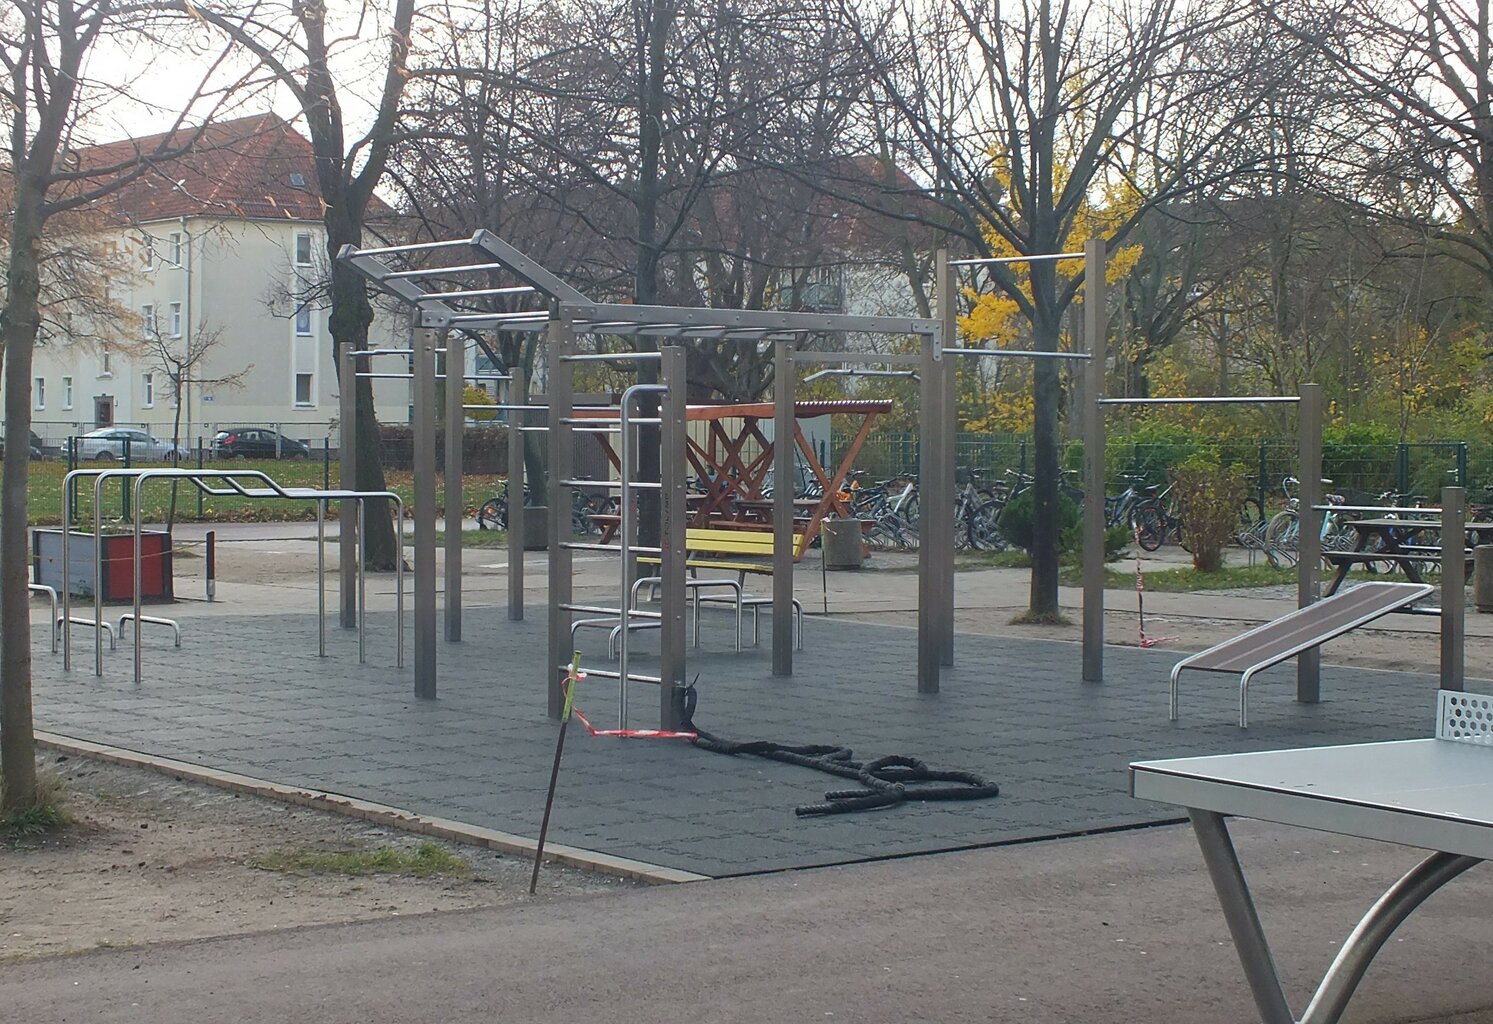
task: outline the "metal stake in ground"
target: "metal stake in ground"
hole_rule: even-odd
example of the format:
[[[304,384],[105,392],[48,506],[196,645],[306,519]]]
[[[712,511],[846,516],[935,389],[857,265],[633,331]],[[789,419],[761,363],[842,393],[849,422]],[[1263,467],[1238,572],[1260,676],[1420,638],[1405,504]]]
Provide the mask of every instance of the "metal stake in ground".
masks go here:
[[[565,681],[565,693],[555,755],[535,856],[530,888],[530,895],[536,894],[538,880],[556,788],[567,727],[571,717],[576,686],[580,677],[579,669],[580,653],[574,652]]]

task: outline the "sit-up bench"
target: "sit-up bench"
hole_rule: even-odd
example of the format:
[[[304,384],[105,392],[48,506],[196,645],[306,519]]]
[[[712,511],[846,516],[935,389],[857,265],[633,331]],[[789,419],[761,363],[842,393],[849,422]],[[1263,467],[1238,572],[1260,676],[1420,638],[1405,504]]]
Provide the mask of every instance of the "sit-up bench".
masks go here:
[[[1177,662],[1170,675],[1170,720],[1178,720],[1178,678],[1184,669],[1240,675],[1239,726],[1248,728],[1248,686],[1253,675],[1428,596],[1435,589],[1430,584],[1412,583],[1368,582],[1329,597]]]

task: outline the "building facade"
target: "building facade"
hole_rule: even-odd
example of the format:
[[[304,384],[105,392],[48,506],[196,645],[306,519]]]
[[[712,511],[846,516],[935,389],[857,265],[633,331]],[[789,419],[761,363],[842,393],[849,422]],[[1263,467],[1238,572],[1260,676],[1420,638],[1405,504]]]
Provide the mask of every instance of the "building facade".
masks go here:
[[[37,349],[32,383],[34,431],[51,447],[67,436],[110,425],[140,426],[167,440],[179,429],[183,447],[233,426],[265,425],[318,447],[329,434],[336,445],[339,392],[329,327],[326,288],[328,258],[310,143],[282,119],[267,115],[221,123],[205,131],[196,152],[159,166],[110,199],[103,247],[117,254],[106,283],[114,316],[75,337],[63,330],[43,338]],[[405,423],[410,390],[401,381],[380,381],[374,391],[379,420]],[[369,344],[392,347],[407,340],[402,318],[379,312]],[[148,151],[157,140],[143,139],[94,147],[79,157],[106,162],[126,146]]]

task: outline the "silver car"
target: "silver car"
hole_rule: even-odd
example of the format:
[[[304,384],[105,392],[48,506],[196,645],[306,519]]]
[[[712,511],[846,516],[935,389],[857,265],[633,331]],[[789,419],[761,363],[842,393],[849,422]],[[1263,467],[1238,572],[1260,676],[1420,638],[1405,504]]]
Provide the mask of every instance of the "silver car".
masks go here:
[[[131,460],[150,462],[164,461],[173,462],[190,458],[189,452],[167,441],[156,438],[145,431],[131,428],[108,427],[94,430],[75,439],[69,439],[65,452],[76,442],[78,460],[116,461],[123,458],[127,441]]]

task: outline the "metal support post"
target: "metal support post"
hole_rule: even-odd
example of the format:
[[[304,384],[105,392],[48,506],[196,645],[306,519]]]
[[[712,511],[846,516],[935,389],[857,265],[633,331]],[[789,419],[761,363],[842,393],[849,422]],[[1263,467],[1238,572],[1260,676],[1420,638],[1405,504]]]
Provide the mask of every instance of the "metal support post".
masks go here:
[[[575,334],[572,322],[567,318],[551,319],[547,331],[546,355],[549,385],[549,432],[548,503],[549,507],[548,640],[548,657],[543,680],[549,717],[559,720],[565,707],[560,685],[560,665],[569,663],[572,656],[571,633],[571,613],[567,607],[572,601],[572,553],[561,541],[570,536],[569,521],[572,504],[571,490],[559,482],[573,477],[573,429],[567,422],[573,415],[573,364],[564,358],[572,352]],[[511,516],[514,505],[522,502],[522,493],[513,494],[510,487],[509,507]]]
[[[325,549],[326,501],[319,499],[315,502],[317,521],[317,570],[318,592],[318,657],[326,657],[326,628],[325,618],[326,606],[325,583]],[[396,630],[402,633],[402,621],[396,623]]]
[[[943,414],[940,429],[930,452],[938,478],[935,524],[952,524],[958,451],[958,405],[956,397],[957,367],[955,360],[944,355],[944,347],[957,347],[958,331],[954,302],[956,291],[951,281],[949,290],[950,304],[945,317],[940,318],[941,328],[934,355],[936,369],[941,370],[941,393],[943,397]],[[938,614],[938,636],[940,644],[940,664],[950,666],[954,664],[955,608],[955,551],[952,542],[934,544],[937,561],[937,578],[940,582]]]
[[[445,348],[446,406],[444,481],[445,498],[444,537],[445,559],[443,575],[444,588],[445,638],[448,642],[459,642],[462,638],[462,596],[464,503],[463,496],[463,450],[465,415],[464,404],[464,346],[458,341],[454,343],[448,333],[442,331],[440,345]]]
[[[414,335],[414,406],[413,445],[415,522],[414,529],[415,613],[414,662],[415,694],[418,699],[434,699],[437,694],[435,529],[436,525],[435,362],[436,332],[428,328],[417,328]]]
[[[508,619],[520,622],[524,616],[524,580],[525,474],[524,463],[525,443],[521,427],[527,414],[520,409],[509,410],[508,427],[507,522],[508,578]],[[510,384],[510,405],[518,406],[525,403],[525,376],[522,364],[509,368]]]
[[[662,493],[660,497],[661,595],[660,730],[677,730],[682,723],[684,691],[686,687],[686,486],[686,350],[681,346],[664,346],[660,377],[667,389],[660,406],[661,469]],[[773,648],[777,649],[777,630],[775,625]]]
[[[943,421],[942,403],[945,389],[942,360],[943,337],[941,330],[922,338],[922,359],[920,365],[920,385],[919,418],[922,435],[918,461],[919,483],[922,505],[920,528],[924,531],[919,553],[917,688],[919,693],[935,693],[939,691],[943,646],[941,625],[944,606],[941,590],[946,582],[938,576],[943,562],[937,550],[940,546],[938,530],[942,524],[952,525],[952,512],[940,486],[939,461],[953,456],[936,442],[939,426]],[[948,292],[951,278],[946,251],[940,250],[937,256],[939,300]]]
[[[1464,690],[1465,654],[1465,578],[1466,513],[1465,492],[1463,487],[1444,487],[1441,493],[1441,552],[1440,689],[1458,691]]]
[[[796,372],[793,361],[793,340],[779,340],[774,343],[774,449],[772,623],[772,676],[789,676],[793,675],[793,589],[795,448],[794,390]]]
[[[1104,398],[1107,360],[1107,338],[1105,244],[1098,238],[1085,242],[1084,329],[1089,357],[1086,366],[1082,416],[1085,501],[1083,535],[1082,681],[1098,683],[1103,681],[1105,538],[1105,409],[1098,399]]]
[[[358,486],[356,468],[356,366],[349,345],[343,344],[338,355],[339,389],[339,487],[344,490],[356,490]],[[346,630],[357,626],[356,568],[357,553],[362,541],[356,531],[358,502],[353,499],[345,499],[340,502],[339,524],[340,626]]]
[[[1320,599],[1321,528],[1322,516],[1316,508],[1322,501],[1322,401],[1320,384],[1308,383],[1300,387],[1298,432],[1300,449],[1299,480],[1298,607],[1305,607]],[[1312,648],[1297,657],[1297,700],[1306,703],[1317,703],[1320,698],[1320,648]]]

